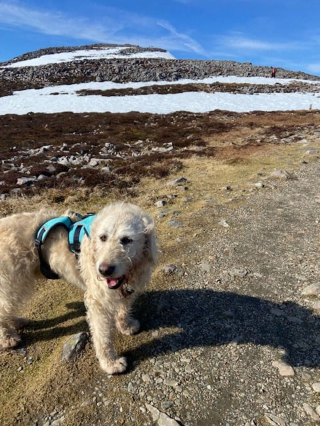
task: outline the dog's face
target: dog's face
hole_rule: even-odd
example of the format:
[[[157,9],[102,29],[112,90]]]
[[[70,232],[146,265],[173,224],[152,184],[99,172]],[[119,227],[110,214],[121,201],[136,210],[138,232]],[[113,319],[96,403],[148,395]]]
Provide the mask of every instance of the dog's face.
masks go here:
[[[107,207],[100,212],[92,225],[91,238],[93,246],[95,267],[99,278],[104,280],[110,289],[117,289],[127,280],[134,269],[142,262],[148,261],[153,262],[152,255],[155,246],[154,237],[154,229],[152,220],[136,206],[128,203],[119,203]]]

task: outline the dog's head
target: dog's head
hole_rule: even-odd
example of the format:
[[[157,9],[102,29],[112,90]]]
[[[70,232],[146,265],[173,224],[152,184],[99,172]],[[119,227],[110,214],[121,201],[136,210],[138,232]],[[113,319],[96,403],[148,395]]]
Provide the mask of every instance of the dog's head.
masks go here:
[[[104,280],[110,289],[117,289],[125,282],[129,281],[136,272],[142,268],[150,268],[155,265],[157,253],[156,246],[154,224],[151,218],[142,210],[137,206],[130,203],[115,203],[106,207],[99,212],[91,227],[91,241],[93,248],[93,252],[95,267],[99,278]]]

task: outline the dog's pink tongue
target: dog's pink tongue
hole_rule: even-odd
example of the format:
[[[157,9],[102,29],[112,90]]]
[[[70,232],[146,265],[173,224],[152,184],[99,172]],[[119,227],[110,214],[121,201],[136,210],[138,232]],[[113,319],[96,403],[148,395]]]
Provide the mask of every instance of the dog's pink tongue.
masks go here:
[[[108,288],[112,288],[115,287],[118,283],[119,280],[117,279],[107,278],[107,285],[110,287]]]

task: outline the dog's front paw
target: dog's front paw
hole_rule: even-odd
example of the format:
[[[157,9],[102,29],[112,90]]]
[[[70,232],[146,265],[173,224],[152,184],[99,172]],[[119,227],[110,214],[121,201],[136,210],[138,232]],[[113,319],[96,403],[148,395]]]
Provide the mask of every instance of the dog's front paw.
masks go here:
[[[127,362],[125,357],[121,357],[113,360],[100,360],[100,365],[102,369],[103,370],[108,374],[118,374],[122,373],[126,370],[127,366]]]
[[[122,334],[127,335],[131,335],[135,334],[139,331],[140,327],[140,323],[138,320],[134,319],[131,318],[130,320],[126,322],[122,321],[118,321],[117,325],[118,329]]]
[[[7,349],[12,348],[20,344],[21,340],[20,336],[18,334],[14,333],[10,334],[0,335],[0,350],[4,350]]]

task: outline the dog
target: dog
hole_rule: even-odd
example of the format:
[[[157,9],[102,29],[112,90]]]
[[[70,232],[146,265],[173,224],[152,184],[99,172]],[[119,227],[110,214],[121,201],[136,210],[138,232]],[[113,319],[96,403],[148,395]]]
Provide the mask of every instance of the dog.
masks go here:
[[[54,212],[43,210],[33,213],[24,213],[16,214],[0,219],[0,350],[17,346],[21,340],[17,330],[26,324],[27,320],[18,316],[19,312],[33,292],[36,280],[42,277],[41,261],[45,263],[57,276],[84,290],[84,300],[87,311],[87,318],[96,354],[102,369],[109,374],[123,373],[127,367],[126,358],[117,356],[114,347],[114,335],[116,329],[127,336],[138,332],[140,325],[138,320],[131,317],[132,303],[148,284],[157,260],[157,251],[154,222],[142,209],[132,203],[118,202],[106,206],[94,217],[90,225],[90,236],[86,232],[81,241],[80,250],[76,255],[70,250],[68,239],[69,232],[66,227],[58,224],[49,233],[41,247],[41,257],[35,246],[36,233],[42,225],[58,215]],[[72,223],[77,224],[79,217],[68,211],[65,215],[70,217]]]

